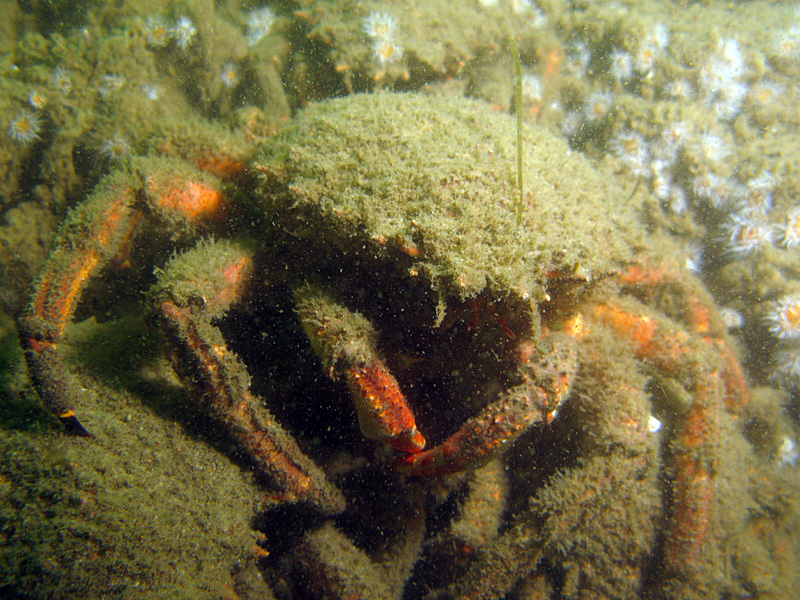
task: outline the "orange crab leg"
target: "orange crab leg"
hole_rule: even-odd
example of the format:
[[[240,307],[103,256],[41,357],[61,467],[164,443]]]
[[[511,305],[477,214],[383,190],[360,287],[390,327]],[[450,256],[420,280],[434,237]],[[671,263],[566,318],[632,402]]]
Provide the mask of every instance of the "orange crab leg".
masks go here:
[[[693,400],[676,431],[673,446],[675,465],[671,530],[665,542],[665,564],[672,572],[684,572],[693,568],[710,536],[714,498],[714,455],[719,435],[716,416],[726,392],[736,393],[735,386],[726,384],[721,365],[717,369],[711,360],[718,344],[706,337],[693,349],[687,334],[650,317],[636,314],[613,304],[602,303],[593,306],[593,313],[596,318],[630,340],[638,357],[650,362],[669,375],[680,378],[687,387],[693,391]],[[732,354],[724,358],[739,366]],[[708,346],[708,352],[702,352],[702,346]],[[740,373],[740,368],[731,372]]]
[[[73,434],[89,435],[77,419],[71,406],[79,391],[59,356],[59,343],[89,280],[128,244],[142,215],[138,205],[143,204],[161,217],[185,228],[220,215],[226,206],[218,185],[196,172],[195,177],[176,182],[172,172],[175,167],[174,161],[141,160],[132,162],[131,170],[107,178],[87,200],[70,212],[50,254],[37,279],[29,306],[19,322],[31,377],[45,404]],[[136,171],[148,173],[144,181]],[[187,170],[182,167],[178,171],[184,176]]]
[[[228,348],[221,332],[210,321],[223,315],[242,296],[253,273],[254,261],[250,251],[237,245],[223,242],[204,242],[197,247],[172,259],[159,276],[159,281],[151,291],[157,320],[172,356],[173,367],[200,405],[230,432],[241,450],[248,455],[260,473],[264,473],[278,489],[284,501],[307,502],[328,515],[344,511],[345,500],[339,491],[329,482],[320,468],[300,450],[295,441],[263,406],[263,401],[249,392],[250,381],[246,368]],[[204,299],[198,307],[198,298]]]
[[[483,466],[505,449],[522,433],[535,423],[551,423],[557,409],[567,397],[577,366],[577,359],[573,343],[564,334],[552,334],[547,338],[554,349],[537,360],[530,360],[521,366],[525,381],[506,392],[496,401],[488,405],[475,416],[466,421],[458,431],[434,448],[403,457],[398,464],[398,469],[405,474],[426,476],[447,474]],[[529,352],[520,352],[524,356]]]
[[[701,335],[704,343],[712,345],[722,358],[722,367],[720,375],[724,383],[726,408],[735,414],[741,415],[749,404],[751,397],[744,370],[730,345],[724,341],[725,328],[720,319],[714,315],[712,299],[699,281],[685,273],[678,274],[677,266],[668,261],[654,265],[649,265],[645,263],[632,265],[619,276],[621,284],[628,289],[641,291],[649,295],[661,285],[679,291],[686,304],[683,320],[690,330]]]
[[[362,433],[366,436],[387,444],[400,451],[414,453],[425,447],[425,439],[417,429],[413,413],[395,378],[385,366],[375,346],[376,333],[369,322],[361,315],[350,311],[325,295],[316,291],[312,286],[305,286],[295,292],[300,318],[311,343],[320,357],[329,376],[347,383],[356,408]]]

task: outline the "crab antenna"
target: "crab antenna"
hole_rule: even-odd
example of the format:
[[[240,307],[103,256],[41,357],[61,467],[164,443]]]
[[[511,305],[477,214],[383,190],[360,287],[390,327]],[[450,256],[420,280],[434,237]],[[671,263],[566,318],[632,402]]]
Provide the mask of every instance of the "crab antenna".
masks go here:
[[[522,73],[520,57],[517,42],[512,35],[511,42],[513,56],[515,64],[516,94],[516,103],[515,107],[517,131],[517,182],[518,196],[516,209],[517,217],[517,226],[520,226],[522,222],[523,200],[523,178],[522,169],[523,165],[522,142],[522,98],[523,94],[522,85]]]

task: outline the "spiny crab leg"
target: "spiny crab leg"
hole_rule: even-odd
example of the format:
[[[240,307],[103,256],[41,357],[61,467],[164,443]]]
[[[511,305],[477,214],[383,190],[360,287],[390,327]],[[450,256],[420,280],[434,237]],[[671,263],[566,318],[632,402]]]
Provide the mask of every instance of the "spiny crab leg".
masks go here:
[[[159,275],[159,281],[151,291],[155,316],[172,356],[173,367],[204,409],[227,428],[240,447],[279,490],[283,501],[306,502],[327,514],[336,514],[345,509],[345,500],[316,464],[302,452],[293,439],[264,407],[263,401],[250,393],[250,379],[246,369],[237,356],[228,349],[223,334],[211,323],[225,314],[233,303],[240,299],[253,273],[253,253],[242,245],[219,241],[204,241],[191,250],[173,258]]]
[[[35,282],[31,301],[20,321],[20,330],[31,377],[45,404],[61,421],[71,433],[88,436],[88,432],[78,420],[72,408],[74,400],[80,393],[60,355],[59,348],[65,330],[88,282],[127,245],[143,215],[141,207],[172,224],[178,230],[190,230],[200,224],[222,218],[228,209],[218,180],[170,159],[134,159],[127,169],[106,178],[86,200],[71,211],[54,243],[54,248]]]
[[[369,438],[375,439],[403,452],[416,453],[425,447],[425,439],[417,429],[414,416],[395,378],[385,366],[375,345],[376,333],[369,321],[360,314],[352,312],[310,285],[306,285],[295,291],[298,313],[308,338],[323,363],[325,370],[330,377],[347,383],[356,408],[362,433]]]
[[[577,368],[577,355],[573,341],[565,334],[550,334],[538,345],[551,347],[541,355],[533,343],[523,344],[520,349],[520,371],[523,381],[505,392],[500,397],[464,423],[460,429],[439,445],[429,450],[405,456],[397,466],[400,471],[409,475],[441,475],[479,467],[492,459],[507,448],[518,436],[534,424],[551,422],[558,408],[567,397]]]

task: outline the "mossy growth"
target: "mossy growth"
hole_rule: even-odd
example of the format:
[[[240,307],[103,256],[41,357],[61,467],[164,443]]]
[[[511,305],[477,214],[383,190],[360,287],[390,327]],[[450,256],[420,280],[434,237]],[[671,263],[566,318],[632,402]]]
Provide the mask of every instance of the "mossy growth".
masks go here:
[[[516,121],[508,115],[494,113],[487,104],[462,98],[436,98],[413,94],[355,95],[315,104],[300,114],[291,126],[279,134],[262,150],[259,163],[266,180],[263,209],[280,232],[290,232],[301,253],[335,254],[347,260],[392,262],[414,282],[425,281],[442,297],[466,300],[485,292],[495,298],[544,299],[550,270],[580,267],[587,274],[610,272],[631,257],[631,248],[642,242],[636,207],[627,203],[627,195],[616,186],[613,175],[597,169],[585,157],[571,152],[566,143],[537,126],[523,128],[525,197],[520,227],[516,225]]]
[[[182,420],[165,420],[153,407],[164,400],[142,402],[142,397],[82,375],[76,367],[75,374],[83,390],[77,412],[94,437],[90,439],[58,434],[57,429],[31,423],[23,427],[18,420],[0,425],[0,598],[226,598],[238,585],[238,568],[249,563],[253,539],[249,525],[260,495],[253,477],[202,439]],[[15,412],[35,414],[38,405],[32,393],[14,400]],[[98,325],[88,322],[81,324],[82,338],[97,340],[102,336],[86,331]],[[150,385],[150,395],[178,396]],[[4,398],[3,419],[10,412]]]

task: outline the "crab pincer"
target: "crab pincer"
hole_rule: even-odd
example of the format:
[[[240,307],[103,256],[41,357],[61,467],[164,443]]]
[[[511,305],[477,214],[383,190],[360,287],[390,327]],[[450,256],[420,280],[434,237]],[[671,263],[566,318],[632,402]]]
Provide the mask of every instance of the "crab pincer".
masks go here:
[[[398,471],[410,475],[444,475],[482,466],[507,449],[514,440],[534,424],[549,424],[569,394],[570,386],[577,369],[577,354],[573,340],[564,334],[551,334],[539,344],[550,346],[544,353],[521,351],[522,360],[519,369],[522,381],[501,394],[499,398],[485,407],[476,415],[466,421],[459,430],[440,444],[431,449],[404,456],[397,464]]]

